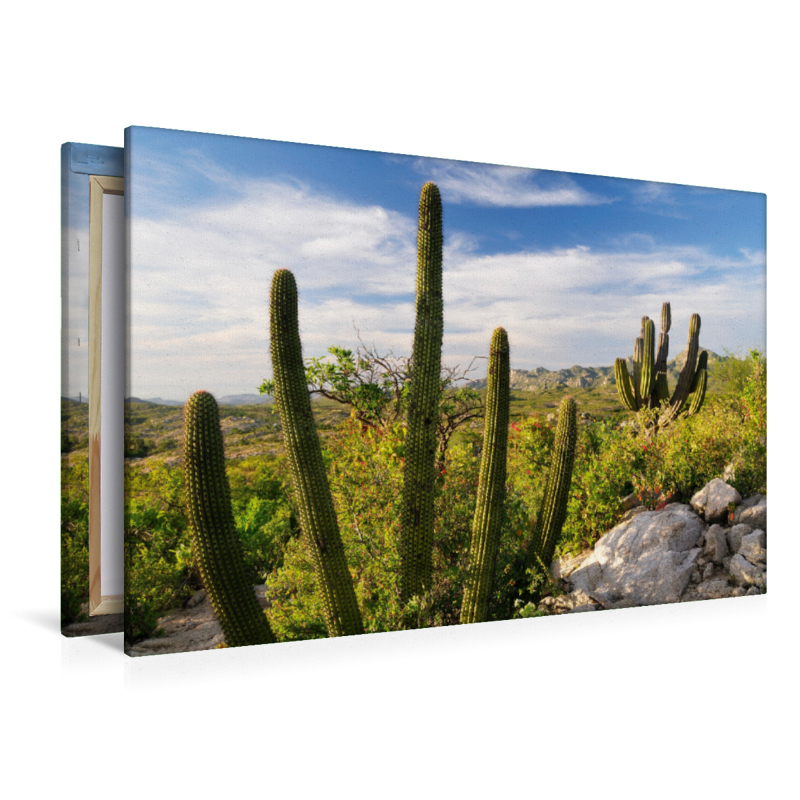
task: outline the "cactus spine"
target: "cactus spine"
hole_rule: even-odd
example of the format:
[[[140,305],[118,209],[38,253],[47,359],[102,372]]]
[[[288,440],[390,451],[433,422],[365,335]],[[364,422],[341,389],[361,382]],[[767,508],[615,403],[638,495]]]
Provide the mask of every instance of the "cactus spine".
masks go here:
[[[195,557],[203,582],[223,631],[228,647],[276,642],[269,623],[256,598],[253,587],[246,577],[241,543],[236,532],[231,504],[217,404],[212,395],[200,390],[191,396],[184,407],[184,463],[187,509],[190,531]]]
[[[476,506],[469,552],[469,566],[460,619],[461,624],[488,621],[490,594],[501,530],[503,503],[505,499],[510,389],[510,358],[507,332],[502,328],[497,328],[493,334],[490,351],[484,439]]]
[[[363,623],[346,558],[324,465],[319,439],[312,412],[302,355],[298,324],[297,291],[294,277],[289,270],[279,270],[274,273],[271,290],[270,332],[276,403],[280,414],[284,441],[298,504],[300,521],[312,556],[323,596],[326,626],[330,637],[363,633]]]
[[[551,465],[540,509],[537,517],[531,542],[531,555],[547,569],[552,562],[566,516],[569,491],[573,469],[577,436],[577,417],[575,400],[571,397],[565,397],[561,402],[552,453]]]
[[[668,406],[661,414],[657,424],[662,426],[678,416],[698,413],[704,400],[707,381],[707,352],[702,350],[698,361],[700,321],[699,315],[693,314],[690,321],[686,361],[681,371],[675,390],[670,397],[667,381],[667,363],[669,343],[668,332],[671,326],[671,310],[669,301],[662,305],[661,320],[661,332],[659,337],[657,355],[654,351],[655,330],[653,321],[643,316],[641,335],[635,340],[632,383],[625,359],[615,359],[615,377],[620,399],[629,410],[636,412],[643,408],[659,409],[665,402]],[[690,405],[686,406],[687,399],[694,392]]]
[[[435,184],[429,182],[422,187],[419,206],[418,249],[416,285],[416,315],[405,445],[405,457],[402,518],[401,523],[401,596],[404,601],[424,593],[431,585],[433,543],[436,435],[441,389],[440,375],[443,328],[442,267],[442,209],[440,193]]]

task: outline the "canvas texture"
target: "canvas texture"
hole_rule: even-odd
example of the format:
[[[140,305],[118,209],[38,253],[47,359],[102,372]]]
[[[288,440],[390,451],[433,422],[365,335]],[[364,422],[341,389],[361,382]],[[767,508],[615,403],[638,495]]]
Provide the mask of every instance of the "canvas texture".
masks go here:
[[[137,656],[516,619],[522,635],[535,635],[539,617],[758,594],[766,592],[766,198],[763,194],[148,128],[125,131],[125,184],[128,290],[125,426],[125,651]]]

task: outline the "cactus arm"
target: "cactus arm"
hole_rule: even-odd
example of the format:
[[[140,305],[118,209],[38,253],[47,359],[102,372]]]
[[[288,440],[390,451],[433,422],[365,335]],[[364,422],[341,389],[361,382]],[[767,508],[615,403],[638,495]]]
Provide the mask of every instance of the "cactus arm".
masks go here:
[[[683,407],[690,393],[696,370],[699,345],[699,334],[701,322],[699,314],[693,314],[690,320],[689,333],[687,343],[687,356],[686,361],[680,373],[677,385],[670,401],[673,415],[677,415]]]
[[[655,366],[654,399],[653,407],[668,401],[670,396],[667,379],[667,365],[669,345],[669,337],[667,332],[663,328],[664,315],[662,309],[662,330],[659,336],[658,347]],[[667,302],[666,307],[670,306]]]
[[[625,359],[617,358],[615,361],[615,378],[619,396],[624,405],[630,410],[634,412],[638,410],[635,399]]]
[[[705,397],[707,385],[707,366],[708,354],[704,349],[699,356],[697,369],[694,378],[689,406],[685,413],[688,416],[698,413],[703,404]]]
[[[470,544],[468,572],[460,619],[462,624],[487,621],[489,617],[489,602],[501,530],[503,503],[505,497],[509,416],[510,355],[507,333],[503,328],[496,328],[492,337],[489,362],[485,428],[476,506]]]
[[[416,286],[416,315],[407,418],[401,534],[401,596],[404,601],[427,590],[431,584],[433,547],[436,433],[441,386],[440,376],[443,327],[442,270],[442,209],[439,191],[434,183],[426,183],[422,188],[419,207],[418,250]]]
[[[568,499],[573,469],[577,436],[576,403],[572,397],[565,397],[561,404],[556,429],[550,469],[547,480],[544,495],[534,529],[529,557],[534,563],[538,560],[546,568],[550,567],[566,516]]]
[[[643,341],[640,384],[640,395],[643,404],[649,404],[650,397],[655,387],[655,372],[654,368],[655,360],[655,326],[653,320],[647,319],[643,327]]]
[[[241,542],[236,532],[225,465],[223,442],[216,401],[209,392],[201,391],[191,395],[184,408],[184,461],[187,513],[193,549],[202,580],[229,647],[276,642],[269,623],[256,598],[252,584],[247,580]]]
[[[664,334],[668,334],[671,326],[671,304],[667,301],[662,304],[661,317],[661,330]]]
[[[642,336],[635,339],[633,362],[633,391],[637,409],[642,408],[642,397],[640,393],[642,370],[642,365],[644,345],[644,340]]]
[[[670,396],[666,372],[661,372],[657,374],[655,384],[656,398],[658,405],[669,401]]]
[[[279,270],[274,273],[271,290],[270,327],[271,349],[275,385],[274,396],[280,414],[282,430],[302,527],[313,561],[323,597],[326,628],[330,637],[363,633],[363,623],[346,558],[324,465],[319,438],[313,417],[302,356],[298,322],[297,291],[294,277],[289,270]]]

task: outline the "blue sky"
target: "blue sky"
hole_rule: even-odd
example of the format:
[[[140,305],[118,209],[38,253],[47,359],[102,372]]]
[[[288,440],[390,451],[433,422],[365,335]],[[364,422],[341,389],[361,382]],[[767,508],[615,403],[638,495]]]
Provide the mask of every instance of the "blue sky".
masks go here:
[[[766,346],[765,196],[761,194],[221,136],[132,127],[128,141],[131,168],[127,183],[131,220],[131,395],[182,400],[201,387],[220,395],[250,392],[270,373],[268,333],[268,287],[275,268],[290,268],[298,280],[304,356],[322,356],[330,345],[356,346],[356,327],[366,342],[399,355],[411,354],[417,208],[420,186],[432,179],[441,188],[444,211],[445,362],[455,365],[486,354],[493,329],[502,324],[509,332],[513,368],[603,366],[631,353],[642,314],[658,317],[662,301],[672,301],[671,357],[684,348],[689,318],[696,311],[702,318],[701,345],[718,352]]]

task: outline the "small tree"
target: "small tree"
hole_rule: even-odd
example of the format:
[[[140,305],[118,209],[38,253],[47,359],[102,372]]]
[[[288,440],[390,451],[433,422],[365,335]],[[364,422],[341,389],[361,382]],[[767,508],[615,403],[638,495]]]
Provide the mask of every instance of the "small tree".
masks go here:
[[[306,359],[306,379],[311,395],[319,395],[350,407],[352,416],[365,427],[376,428],[388,427],[405,419],[411,371],[413,367],[411,357],[396,357],[391,351],[382,355],[374,346],[366,346],[358,333],[359,344],[356,351],[336,346],[328,348],[332,361],[327,357]],[[485,409],[484,399],[480,392],[472,387],[461,385],[476,368],[476,356],[466,368],[442,366],[441,373],[442,392],[437,425],[437,464],[440,471],[444,468],[446,451],[453,434],[471,420],[484,417]],[[274,381],[265,379],[259,388],[261,394],[273,395]]]

